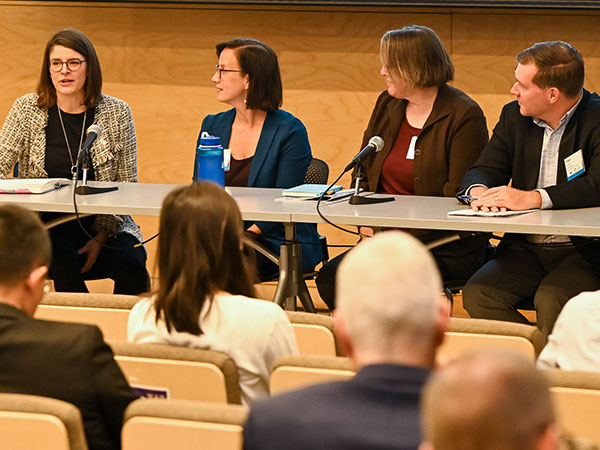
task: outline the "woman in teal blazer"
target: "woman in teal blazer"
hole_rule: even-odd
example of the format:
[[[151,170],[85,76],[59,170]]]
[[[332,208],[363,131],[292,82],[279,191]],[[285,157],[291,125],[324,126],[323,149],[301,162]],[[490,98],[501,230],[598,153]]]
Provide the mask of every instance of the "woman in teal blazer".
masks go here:
[[[223,147],[231,149],[231,168],[226,174],[226,185],[273,188],[287,188],[303,184],[312,155],[306,129],[300,120],[279,108],[282,101],[282,88],[279,67],[276,54],[269,46],[252,39],[236,39],[216,45],[219,63],[212,79],[216,87],[218,100],[234,107],[225,112],[205,117],[198,140],[203,132],[220,137]],[[297,224],[297,238],[302,244],[302,265],[304,271],[311,271],[324,258],[315,224]],[[269,222],[245,223],[247,230],[256,234],[258,241],[278,254],[284,239],[284,228],[281,223]],[[278,267],[258,254],[257,262],[259,277],[263,280],[272,278],[278,274]]]

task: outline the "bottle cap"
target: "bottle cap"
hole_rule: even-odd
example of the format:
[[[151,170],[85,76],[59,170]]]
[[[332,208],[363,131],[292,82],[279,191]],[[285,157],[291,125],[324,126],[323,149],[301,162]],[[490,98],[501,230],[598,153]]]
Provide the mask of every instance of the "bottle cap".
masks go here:
[[[216,146],[220,145],[220,137],[216,136],[206,135],[208,136],[201,136],[200,143],[203,146]]]

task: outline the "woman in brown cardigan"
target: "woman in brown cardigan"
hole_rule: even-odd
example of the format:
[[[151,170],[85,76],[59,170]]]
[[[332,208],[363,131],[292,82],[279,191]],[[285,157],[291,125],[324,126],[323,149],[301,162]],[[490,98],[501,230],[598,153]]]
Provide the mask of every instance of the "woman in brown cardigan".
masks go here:
[[[383,149],[363,163],[361,187],[369,191],[400,195],[455,196],[463,176],[467,170],[477,159],[489,139],[485,116],[477,103],[461,91],[446,84],[454,78],[454,69],[449,56],[434,31],[424,26],[413,25],[386,32],[381,41],[380,52],[382,63],[381,74],[385,77],[388,88],[378,98],[363,138],[362,147],[366,146],[372,136],[381,136],[385,143]],[[482,264],[485,256],[486,240],[485,236],[475,236],[438,247],[432,250],[444,281],[468,279]],[[316,280],[319,293],[331,310],[335,305],[335,273],[344,253],[325,265]],[[427,243],[449,234],[442,231],[406,230]],[[372,236],[374,230],[363,227],[359,231],[366,236]]]

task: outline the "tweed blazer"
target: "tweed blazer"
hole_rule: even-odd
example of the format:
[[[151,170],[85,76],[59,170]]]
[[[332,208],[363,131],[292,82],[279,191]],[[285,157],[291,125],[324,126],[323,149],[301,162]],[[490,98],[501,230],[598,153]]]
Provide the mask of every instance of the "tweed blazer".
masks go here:
[[[45,168],[46,136],[45,129],[48,123],[48,111],[37,106],[38,94],[32,93],[19,98],[13,103],[0,133],[0,176],[3,177],[10,173],[17,161],[19,162],[19,178],[48,178]],[[103,94],[96,108],[94,123],[98,124],[103,130],[101,137],[96,140],[91,149],[92,164],[98,181],[121,182],[137,182],[137,144],[134,125],[129,105],[121,100]],[[98,215],[95,224],[96,232],[105,231],[111,236],[124,232],[131,234],[141,242],[143,238],[140,229],[130,216],[106,215]]]

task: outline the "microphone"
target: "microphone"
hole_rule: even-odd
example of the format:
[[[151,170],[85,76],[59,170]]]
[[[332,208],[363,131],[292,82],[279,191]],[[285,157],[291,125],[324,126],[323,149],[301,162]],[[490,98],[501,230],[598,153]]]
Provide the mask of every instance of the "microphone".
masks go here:
[[[343,172],[347,172],[356,166],[361,164],[374,153],[378,152],[384,147],[384,142],[382,138],[378,136],[374,136],[369,140],[368,145],[363,148],[352,160],[346,167]]]
[[[87,129],[86,138],[82,146],[81,152],[87,152],[91,147],[95,140],[101,136],[102,132],[102,128],[97,124],[93,124]]]

